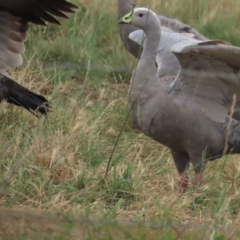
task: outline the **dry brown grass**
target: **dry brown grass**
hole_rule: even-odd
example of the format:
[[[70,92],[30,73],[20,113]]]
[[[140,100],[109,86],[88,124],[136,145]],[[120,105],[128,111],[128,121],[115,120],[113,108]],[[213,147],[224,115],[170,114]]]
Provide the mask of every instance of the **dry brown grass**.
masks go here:
[[[58,85],[59,92],[53,99],[53,111],[47,119],[38,120],[33,117],[23,110],[4,104],[2,108],[2,129],[10,125],[14,128],[7,131],[2,135],[1,142],[5,148],[3,165],[5,178],[9,178],[7,192],[2,194],[1,205],[8,205],[20,208],[30,208],[60,211],[67,211],[85,213],[89,211],[100,217],[108,216],[127,221],[139,220],[144,222],[153,221],[164,221],[169,218],[181,224],[189,223],[199,225],[220,223],[223,227],[239,223],[238,204],[239,198],[238,189],[240,185],[238,156],[230,157],[222,171],[224,159],[208,164],[205,173],[205,184],[198,190],[190,188],[188,192],[181,197],[176,190],[176,183],[178,179],[174,165],[167,149],[134,130],[128,122],[118,148],[114,164],[105,184],[102,179],[105,173],[107,161],[112,150],[127,109],[126,102],[127,84],[107,83],[100,85],[95,89],[88,87],[84,89],[81,82],[69,81]],[[47,83],[45,78],[39,77],[40,83],[31,87],[36,91],[41,92],[40,82],[49,89],[53,87]],[[81,97],[77,94],[82,91]],[[18,168],[14,169],[16,163]],[[9,112],[10,108],[13,112]]]
[[[198,224],[198,225],[186,223],[177,225],[171,224],[166,224],[161,226],[153,225],[146,226],[139,224],[126,223],[100,219],[92,216],[77,218],[66,214],[61,214],[54,212],[50,213],[33,209],[27,209],[11,208],[13,209],[0,208],[0,238],[3,239],[53,239],[111,239],[113,240],[122,239],[144,239],[155,240],[162,236],[172,239],[193,239],[203,239],[208,235],[214,235],[214,228],[210,230],[206,225]],[[230,240],[239,229],[237,225],[235,225],[230,228],[218,230],[219,234],[226,233]]]

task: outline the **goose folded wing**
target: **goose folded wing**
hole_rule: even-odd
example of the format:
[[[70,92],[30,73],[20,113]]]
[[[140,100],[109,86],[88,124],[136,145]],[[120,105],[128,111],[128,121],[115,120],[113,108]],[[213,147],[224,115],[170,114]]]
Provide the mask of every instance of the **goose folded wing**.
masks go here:
[[[207,117],[216,122],[225,122],[231,111],[231,107],[233,104],[234,94],[236,97],[236,102],[234,108],[236,112],[240,111],[240,80],[239,76],[240,64],[240,48],[232,46],[223,41],[217,40],[213,40],[192,44],[193,43],[185,44],[180,43],[172,46],[172,51],[178,59],[181,65],[181,69],[173,83],[169,92],[172,96],[175,102],[185,105],[199,112],[199,111]]]
[[[54,17],[58,17],[67,18],[67,16],[63,13],[72,13],[74,9],[78,9],[76,8],[78,7],[65,0],[1,0],[0,3],[0,10],[3,10],[8,12],[27,21],[32,22],[36,24],[42,25],[46,25],[45,22],[46,21],[51,23],[60,24],[58,20]]]

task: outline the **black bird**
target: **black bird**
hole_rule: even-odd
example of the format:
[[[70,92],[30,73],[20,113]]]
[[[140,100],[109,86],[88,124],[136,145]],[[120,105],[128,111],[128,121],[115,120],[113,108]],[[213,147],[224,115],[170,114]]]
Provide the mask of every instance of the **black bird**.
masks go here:
[[[64,13],[74,13],[74,9],[77,9],[78,7],[65,0],[1,0],[0,3],[0,74],[0,102],[6,100],[7,102],[24,108],[37,116],[34,112],[36,111],[42,114],[47,114],[50,109],[48,102],[45,98],[30,91],[17,83],[10,78],[6,71],[12,66],[20,66],[22,63],[22,57],[21,55],[25,50],[24,42],[26,41],[29,27],[29,22],[39,25],[46,26],[46,22],[52,23],[60,25],[60,23],[55,17],[68,18]]]

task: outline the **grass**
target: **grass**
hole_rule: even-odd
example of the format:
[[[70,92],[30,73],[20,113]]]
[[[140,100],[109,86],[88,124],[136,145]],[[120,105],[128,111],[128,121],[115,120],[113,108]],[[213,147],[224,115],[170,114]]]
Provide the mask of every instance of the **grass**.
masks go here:
[[[1,103],[0,114],[1,123],[0,130],[0,172],[1,176],[0,185],[1,196],[0,231],[1,237],[23,239],[142,239],[238,239],[240,235],[238,228],[240,221],[239,189],[240,185],[240,167],[238,155],[223,158],[207,164],[205,172],[205,184],[199,189],[189,188],[182,197],[176,191],[178,176],[168,149],[155,142],[134,129],[128,120],[125,126],[115,153],[108,177],[104,179],[107,163],[128,111],[127,94],[129,75],[121,71],[121,67],[134,67],[136,61],[123,47],[118,34],[115,1],[74,1],[80,8],[76,14],[70,16],[70,20],[61,20],[62,27],[50,25],[47,29],[41,27],[31,26],[29,39],[26,45],[25,66],[10,70],[12,78],[34,91],[44,95],[52,102],[53,112],[46,118],[36,119],[24,110],[5,103]],[[185,0],[184,5],[181,0],[163,1],[152,0],[152,9],[159,13],[175,17],[193,26],[210,38],[220,38],[240,46],[238,27],[240,12],[240,7],[236,1],[194,0]],[[148,6],[149,2],[141,0],[138,6]],[[61,64],[68,64],[66,69]]]

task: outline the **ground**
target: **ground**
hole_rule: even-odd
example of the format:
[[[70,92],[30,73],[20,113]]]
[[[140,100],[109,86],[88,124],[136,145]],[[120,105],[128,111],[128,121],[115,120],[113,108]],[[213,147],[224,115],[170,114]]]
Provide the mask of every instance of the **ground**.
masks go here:
[[[181,195],[177,192],[178,176],[168,149],[145,136],[134,128],[126,117],[128,112],[127,96],[130,74],[137,61],[124,48],[118,34],[118,30],[115,1],[104,1],[74,0],[80,9],[67,20],[61,20],[62,27],[50,25],[46,28],[31,26],[29,39],[26,44],[26,52],[24,56],[24,66],[9,70],[12,78],[32,90],[45,96],[51,102],[52,110],[48,117],[36,118],[24,110],[6,103],[1,103],[0,114],[1,176],[0,189],[1,195],[0,236],[5,239],[31,239],[35,237],[43,239],[82,239],[161,239],[208,239],[240,239],[238,228],[240,221],[239,209],[240,155],[227,156],[206,165],[204,185],[198,189],[190,186],[185,194]],[[205,0],[185,0],[184,4],[179,0],[146,1],[137,1],[138,6],[149,6],[158,13],[177,18],[193,26],[206,36],[213,39],[219,38],[230,42],[235,45],[240,45],[239,36],[240,5],[232,0],[225,1]],[[105,178],[108,161],[114,150],[112,161],[106,178]],[[116,142],[121,131],[119,142]]]

